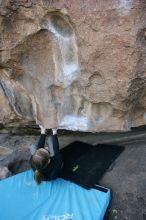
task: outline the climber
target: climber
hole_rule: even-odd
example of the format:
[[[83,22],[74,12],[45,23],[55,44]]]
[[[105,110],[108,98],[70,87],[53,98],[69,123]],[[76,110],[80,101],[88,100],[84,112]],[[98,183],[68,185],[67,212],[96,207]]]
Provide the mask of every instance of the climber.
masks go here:
[[[53,136],[52,134],[48,139],[48,147],[45,147],[46,131],[46,129],[42,126],[40,126],[41,130],[41,135],[39,139],[38,144],[36,145],[32,144],[30,149],[31,153],[30,163],[32,168],[34,172],[34,178],[37,184],[39,185],[42,181],[46,181],[53,180],[59,177],[60,177],[63,164],[62,157],[59,148],[59,144],[57,136],[57,129],[52,129]]]

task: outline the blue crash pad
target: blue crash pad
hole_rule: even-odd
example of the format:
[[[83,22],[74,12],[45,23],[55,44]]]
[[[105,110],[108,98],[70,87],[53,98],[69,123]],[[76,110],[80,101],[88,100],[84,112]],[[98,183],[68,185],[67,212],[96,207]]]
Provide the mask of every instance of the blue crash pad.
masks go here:
[[[109,204],[110,198],[110,190],[107,190],[107,192],[102,192],[96,189],[87,190],[73,183],[59,178],[53,181],[47,182],[42,182],[40,186],[36,185],[36,184],[33,178],[33,172],[30,170],[16,175],[8,178],[4,180],[0,181],[0,220],[71,220],[102,220]]]

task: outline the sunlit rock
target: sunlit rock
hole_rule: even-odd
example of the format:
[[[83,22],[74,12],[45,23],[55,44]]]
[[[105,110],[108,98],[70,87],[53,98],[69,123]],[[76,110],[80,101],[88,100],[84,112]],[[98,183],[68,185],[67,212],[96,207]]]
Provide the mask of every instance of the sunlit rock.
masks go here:
[[[84,3],[79,1],[46,2],[26,1],[9,1],[2,3],[0,20],[1,30],[0,87],[0,99],[1,103],[0,118],[0,123],[7,127],[13,120],[13,126],[18,120],[20,125],[26,124],[35,120],[37,124],[41,124],[47,128],[57,127],[61,129],[88,131],[115,131],[130,130],[130,128],[146,124],[146,33],[146,6],[144,1],[129,1],[124,0],[114,1],[91,1],[89,0]]]
[[[10,176],[11,174],[11,173],[7,167],[0,167],[0,180],[4,179]]]

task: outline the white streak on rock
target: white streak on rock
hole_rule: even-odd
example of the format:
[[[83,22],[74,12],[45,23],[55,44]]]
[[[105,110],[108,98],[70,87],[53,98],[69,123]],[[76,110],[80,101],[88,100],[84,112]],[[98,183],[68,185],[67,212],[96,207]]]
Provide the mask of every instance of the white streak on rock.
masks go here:
[[[132,6],[133,0],[120,0],[120,2],[119,9],[122,14],[125,14],[129,12]]]
[[[54,60],[56,71],[56,75],[57,81],[58,81],[64,84],[64,88],[65,87],[69,85],[75,80],[79,78],[80,70],[78,62],[78,54],[76,42],[74,34],[67,36],[63,36],[58,32],[57,31],[51,23],[52,22],[48,21],[47,28],[49,31],[53,33],[57,40],[58,45],[59,45],[61,57],[61,60],[58,60],[57,56],[54,53]]]
[[[72,116],[69,115],[65,116],[62,120],[59,125],[59,129],[60,128],[64,129],[63,128],[75,131],[75,130],[86,131],[88,130],[88,121],[87,117],[83,116],[77,117],[79,116]]]

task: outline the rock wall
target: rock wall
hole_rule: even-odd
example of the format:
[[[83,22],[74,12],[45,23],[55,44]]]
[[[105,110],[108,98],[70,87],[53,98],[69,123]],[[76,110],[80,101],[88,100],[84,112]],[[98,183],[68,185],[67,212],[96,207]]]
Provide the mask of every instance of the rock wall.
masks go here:
[[[34,0],[9,0],[1,2],[0,13],[0,24],[1,28],[0,33],[1,38],[0,43],[0,51],[1,55],[0,62],[0,122],[1,126],[9,127],[10,125],[17,126],[26,125],[34,121],[42,124],[48,128],[57,127],[64,129],[86,131],[117,131],[130,130],[130,128],[146,124],[146,17],[146,4],[145,0],[113,0],[93,1],[89,0],[83,1],[69,0],[58,1]]]

